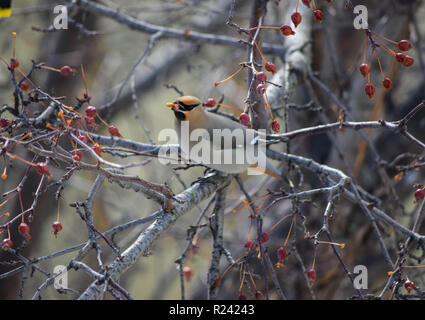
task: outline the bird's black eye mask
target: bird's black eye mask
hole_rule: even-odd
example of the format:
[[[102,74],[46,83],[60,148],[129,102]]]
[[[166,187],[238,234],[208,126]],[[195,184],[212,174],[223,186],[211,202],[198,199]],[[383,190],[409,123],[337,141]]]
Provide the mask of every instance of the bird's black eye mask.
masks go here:
[[[200,105],[198,104],[188,105],[183,103],[183,102],[177,100],[177,101],[173,102],[177,105],[178,105],[180,110],[185,111],[190,111],[194,109],[196,107]]]

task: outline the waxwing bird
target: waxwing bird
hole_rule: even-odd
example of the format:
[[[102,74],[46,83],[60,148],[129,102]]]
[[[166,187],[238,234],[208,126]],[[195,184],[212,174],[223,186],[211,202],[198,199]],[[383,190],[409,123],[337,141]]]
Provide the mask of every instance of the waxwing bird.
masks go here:
[[[9,17],[11,14],[11,0],[0,0],[0,18],[7,17]]]
[[[200,100],[193,96],[183,96],[178,98],[172,103],[165,104],[174,112],[175,118],[175,128],[183,155],[188,159],[219,171],[230,174],[236,174],[241,173],[247,170],[249,174],[258,174],[265,173],[281,180],[279,171],[273,166],[266,156],[265,144],[253,143],[254,141],[258,141],[258,132],[226,117],[205,110]]]

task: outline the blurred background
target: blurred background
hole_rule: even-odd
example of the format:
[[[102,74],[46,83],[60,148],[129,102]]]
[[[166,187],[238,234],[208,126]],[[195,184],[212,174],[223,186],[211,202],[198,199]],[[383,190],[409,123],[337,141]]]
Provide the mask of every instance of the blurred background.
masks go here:
[[[67,96],[63,103],[72,106],[85,90],[80,70],[83,64],[92,105],[99,107],[111,102],[125,79],[147,46],[150,35],[133,30],[108,18],[73,7],[69,13],[73,20],[94,34],[87,34],[73,24],[66,30],[48,32],[55,16],[53,6],[69,2],[44,0],[32,1],[13,1],[13,11],[10,18],[0,20],[0,55],[8,60],[12,53],[13,43],[12,31],[17,33],[16,55],[24,72],[31,68],[31,59],[57,69],[67,64],[79,70],[75,76],[65,77],[50,70],[37,70],[32,77],[34,83],[53,96]],[[425,7],[421,1],[368,1],[369,25],[376,32],[393,40],[410,39],[414,46],[410,54],[415,60],[415,65],[407,69],[394,62],[392,55],[379,53],[384,71],[391,75],[394,85],[391,91],[382,89],[377,59],[372,62],[372,81],[378,90],[372,101],[364,93],[365,80],[358,71],[363,52],[364,32],[353,28],[353,11],[345,9],[344,1],[335,1],[331,6],[320,3],[326,20],[320,24],[314,22],[309,50],[312,58],[311,68],[360,121],[382,119],[398,121],[425,97],[424,68],[418,55],[423,53],[421,34],[425,34]],[[214,82],[224,79],[238,68],[240,62],[247,61],[247,50],[223,45],[190,42],[179,39],[162,38],[155,43],[148,58],[138,65],[134,77],[136,100],[132,98],[132,80],[125,85],[119,97],[102,116],[117,127],[126,139],[147,143],[158,143],[159,130],[173,127],[174,116],[164,105],[180,95],[165,84],[172,84],[187,95],[196,95],[203,101],[210,97],[242,110],[247,93],[246,70],[221,86],[215,87]],[[423,169],[408,170],[400,181],[393,178],[400,172],[393,167],[377,166],[376,156],[356,131],[344,130],[332,140],[326,135],[304,137],[291,142],[291,152],[340,169],[352,177],[367,191],[379,200],[379,207],[408,228],[417,209],[413,195],[415,184],[423,184]],[[290,299],[346,299],[356,293],[329,245],[319,245],[316,255],[317,281],[311,289],[307,284],[300,260],[309,269],[314,253],[312,241],[304,238],[306,230],[313,235],[321,226],[327,197],[318,196],[298,207],[301,215],[292,231],[289,248],[296,246],[299,258],[293,249],[284,266],[275,270],[284,291]],[[86,226],[69,203],[85,200],[96,175],[85,170],[74,174],[66,184],[59,204],[63,229],[56,238],[51,231],[51,224],[56,218],[58,202],[54,199],[57,186],[51,185],[39,200],[31,227],[32,240],[25,243],[13,227],[12,238],[24,257],[37,258],[87,241]],[[209,199],[184,216],[155,242],[150,255],[142,257],[119,281],[136,299],[180,299],[180,283],[176,260],[185,249],[188,228],[195,223],[200,211],[208,203]],[[119,10],[139,20],[157,25],[246,39],[226,25],[232,1],[172,0],[104,0],[97,3]],[[336,241],[347,245],[341,254],[350,271],[357,265],[366,265],[369,272],[369,293],[378,294],[386,282],[388,269],[370,225],[358,206],[341,199],[331,218],[331,231]],[[152,213],[160,207],[140,194],[105,181],[94,205],[94,223],[100,231]],[[288,109],[288,131],[323,123],[322,112],[330,122],[338,121],[338,110],[327,94],[317,88],[302,84],[289,99],[290,103],[303,105],[312,101],[321,111]],[[245,198],[234,181],[227,194],[224,243],[235,259],[242,256],[250,222],[248,209],[233,212]],[[199,252],[190,254],[186,264],[193,270],[193,277],[186,284],[187,298],[206,299],[206,279],[212,244],[209,228],[205,227],[197,234]],[[401,153],[415,154],[399,165],[410,165],[416,158],[419,164],[424,153],[407,140],[388,131],[376,130],[367,133],[383,163],[390,163]],[[181,182],[170,168],[154,159],[143,167],[131,168],[127,172],[157,183],[167,182],[176,194],[204,174],[201,168],[179,171]],[[38,271],[28,270],[0,280],[0,299],[30,298],[47,277]],[[290,1],[268,1],[264,25],[278,26],[290,23],[288,16],[293,10],[296,0]],[[219,293],[220,299],[237,299],[240,282],[238,270],[232,269],[223,280]],[[290,226],[290,218],[274,229],[267,245],[273,264],[277,262],[276,249],[282,246]],[[281,186],[271,179],[242,176],[249,191],[259,197],[269,189],[278,191]],[[0,193],[6,193],[18,184],[27,167],[15,160],[10,166],[7,180],[0,181]],[[294,209],[290,201],[282,201],[272,207],[265,216],[264,225],[265,230]],[[248,28],[254,1],[236,0],[233,22]],[[397,257],[398,244],[406,239],[387,225],[378,223],[393,259]],[[2,105],[13,101],[13,88],[8,70],[0,65],[0,100]],[[124,251],[148,225],[139,225],[115,236],[114,243]],[[92,280],[83,272],[70,270],[68,286],[81,293]],[[23,190],[24,208],[30,207],[40,176],[32,171]],[[75,256],[75,251],[39,263],[40,268],[52,274],[56,265],[65,265]],[[425,142],[423,110],[409,124],[409,132]],[[51,286],[42,292],[42,299],[75,299],[79,294],[71,292],[60,293]],[[263,42],[285,46],[285,38],[276,30],[262,32]],[[1,251],[0,275],[16,267],[14,255]],[[265,291],[260,261],[252,259],[251,266],[258,290]],[[321,187],[320,180],[306,170],[301,190]],[[11,218],[21,210],[16,198],[1,209],[0,213],[11,212]],[[111,263],[116,255],[102,242],[104,263]],[[285,65],[282,57],[270,54],[266,57],[280,69]],[[49,182],[53,183],[63,176],[65,168],[54,168]],[[408,272],[422,287],[423,272],[419,269]],[[83,261],[96,268],[96,257],[93,251]],[[31,153],[22,148],[15,151],[25,159],[32,159]],[[270,278],[270,299],[278,298]],[[311,12],[300,4],[300,12],[307,17]],[[251,287],[243,290],[250,299],[254,298]],[[109,135],[104,125],[95,133]],[[121,159],[119,163],[131,163],[134,159]],[[223,257],[221,271],[228,265]],[[423,234],[425,230],[422,226],[417,232]],[[320,100],[316,102],[312,90]],[[13,117],[6,112],[2,116]]]

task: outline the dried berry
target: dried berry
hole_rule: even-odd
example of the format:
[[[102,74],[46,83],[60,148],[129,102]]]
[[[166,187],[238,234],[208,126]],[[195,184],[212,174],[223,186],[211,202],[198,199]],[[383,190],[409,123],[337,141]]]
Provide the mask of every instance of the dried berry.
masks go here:
[[[83,155],[82,151],[78,150],[75,150],[73,153],[72,159],[77,162],[80,162],[83,156]]]
[[[257,81],[262,83],[266,81],[267,79],[267,77],[265,73],[263,72],[260,72],[256,73],[256,79]]]
[[[406,59],[406,55],[401,53],[397,53],[395,56],[395,57],[397,61],[398,62],[402,64],[404,64],[404,63]]]
[[[57,233],[61,231],[63,227],[62,228],[62,224],[58,221],[56,221],[52,223],[52,229],[55,236],[57,235]]]
[[[49,171],[47,163],[43,162],[40,162],[35,165],[35,169],[38,173],[42,175],[47,174],[49,174]]]
[[[0,118],[0,126],[1,128],[5,128],[9,126],[10,125],[10,121],[8,119],[4,118]]]
[[[276,72],[276,66],[271,62],[267,62],[265,65],[265,69],[269,72],[271,72],[273,74],[277,73]]]
[[[63,66],[60,70],[61,75],[65,76],[69,76],[73,74],[74,73],[74,69],[73,69],[69,66]]]
[[[277,249],[277,255],[278,259],[280,262],[284,262],[288,255],[287,251],[286,246],[284,246]]]
[[[2,248],[5,252],[6,251],[13,247],[13,241],[12,243],[11,239],[7,238],[3,240],[1,246],[2,244]]]
[[[287,25],[282,25],[280,28],[280,33],[281,31],[282,35],[286,36],[295,35],[295,33],[291,27]]]
[[[280,131],[280,122],[279,124],[278,120],[273,120],[271,124],[271,129],[274,130],[272,131],[276,133]]]
[[[265,95],[264,94],[266,90],[266,86],[262,83],[260,84],[256,87],[256,89],[257,93],[261,95]]]
[[[363,76],[364,77],[365,77],[369,74],[371,70],[369,65],[367,64],[361,64],[359,68],[360,72]]]
[[[253,241],[249,240],[247,240],[244,245],[244,248],[248,251],[254,247],[254,245]]]
[[[79,140],[85,143],[87,143],[88,142],[87,137],[83,135],[79,135],[78,138]]]
[[[22,222],[18,227],[18,231],[26,240],[30,240],[31,236],[30,235],[30,227],[24,222]]]
[[[406,54],[405,59],[403,63],[404,66],[409,67],[413,65],[414,64],[414,60],[411,56],[407,56]]]
[[[207,99],[203,105],[207,107],[212,107],[216,106],[217,102],[214,100],[216,99],[210,98],[208,99]]]
[[[323,20],[323,12],[320,10],[314,10],[313,15],[315,21],[318,22],[322,22]]]
[[[264,243],[268,241],[269,239],[269,233],[267,232],[262,232],[259,237],[260,243]]]
[[[302,21],[302,17],[300,13],[299,12],[295,12],[291,15],[291,19],[295,27],[296,28]]]
[[[9,68],[12,70],[13,70],[19,67],[20,64],[18,59],[14,58],[10,58]]]
[[[250,118],[248,114],[244,112],[240,114],[239,119],[241,124],[245,126],[249,126],[250,124]]]
[[[314,282],[316,280],[317,276],[316,272],[314,268],[312,268],[307,271],[307,276],[308,280],[310,283],[310,284]]]
[[[415,289],[416,286],[414,282],[413,282],[408,279],[404,282],[404,286],[405,288],[408,292],[410,295],[410,292],[414,289]]]
[[[392,88],[393,84],[391,79],[387,77],[383,80],[383,86],[388,89]]]
[[[93,117],[97,114],[97,110],[96,107],[92,106],[88,106],[86,110],[85,111],[85,112],[88,118],[89,117]]]
[[[108,127],[108,130],[111,136],[119,136],[119,132],[118,128],[112,125]]]
[[[96,154],[100,155],[102,152],[102,148],[99,144],[95,143],[92,147],[92,148]]]
[[[302,0],[303,4],[309,8],[310,8],[311,0]]]
[[[402,40],[398,42],[398,46],[399,50],[404,52],[405,51],[409,51],[412,47],[411,43],[407,40]]]
[[[373,85],[369,83],[365,86],[365,93],[370,97],[368,98],[373,99],[375,93],[375,89],[374,85]]]
[[[424,199],[425,192],[424,191],[421,187],[420,189],[418,189],[414,192],[414,196],[416,201],[422,201],[420,200]]]
[[[23,81],[20,85],[20,89],[23,91],[27,91],[29,90],[29,86],[27,82],[25,81]]]
[[[93,117],[90,117],[86,116],[85,115],[84,120],[87,126],[91,126],[95,125],[95,121]]]

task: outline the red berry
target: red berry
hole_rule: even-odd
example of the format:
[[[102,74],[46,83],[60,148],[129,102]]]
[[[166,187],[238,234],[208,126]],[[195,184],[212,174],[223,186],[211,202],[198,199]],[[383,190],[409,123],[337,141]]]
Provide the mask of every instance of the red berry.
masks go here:
[[[405,289],[408,291],[409,295],[410,293],[414,288],[415,290],[416,285],[415,287],[415,283],[407,279],[404,283],[404,285]]]
[[[40,162],[35,165],[35,169],[38,173],[42,175],[47,174],[49,174],[48,166],[47,163],[43,162]]]
[[[77,162],[80,162],[83,156],[83,155],[82,151],[78,150],[76,150],[72,153],[74,153],[72,157],[73,160]]]
[[[279,124],[278,120],[273,120],[271,124],[271,129],[276,133],[280,131],[280,122]]]
[[[311,0],[302,0],[303,4],[309,8],[310,8]]]
[[[245,126],[249,126],[250,124],[250,118],[248,114],[244,112],[240,114],[239,119],[241,124]]]
[[[247,300],[247,298],[244,294],[240,294],[238,297],[238,300]]]
[[[60,69],[60,73],[64,76],[69,76],[73,74],[74,73],[74,69],[73,69],[69,66],[64,66]]]
[[[95,143],[92,147],[92,148],[95,152],[96,154],[100,155],[102,152],[102,148],[99,144]]]
[[[191,279],[193,275],[193,273],[190,267],[189,266],[185,266],[183,269],[183,274],[187,282],[189,282]]]
[[[62,229],[63,228],[61,223],[59,221],[55,221],[54,223],[53,221],[52,227],[54,235],[56,236],[58,232],[60,232]]]
[[[262,95],[264,94],[266,90],[266,86],[262,83],[260,84],[256,87],[256,89],[258,94]]]
[[[79,135],[78,138],[79,140],[85,143],[89,142],[88,141],[86,137],[87,136]]]
[[[361,64],[359,68],[360,72],[363,76],[364,77],[365,77],[369,74],[371,70],[369,65],[367,64]]]
[[[267,62],[265,65],[265,69],[269,72],[271,72],[273,74],[277,73],[276,72],[276,66],[271,62]]]
[[[254,245],[253,241],[249,240],[247,240],[244,245],[244,248],[248,251],[254,247]]]
[[[316,22],[322,22],[323,20],[323,12],[320,10],[314,10],[313,15],[314,18]]]
[[[420,189],[417,189],[414,194],[416,201],[420,201],[420,200],[424,199],[425,192],[424,191],[421,187]]]
[[[301,23],[302,19],[302,17],[300,13],[299,12],[295,12],[291,15],[291,19],[295,27],[295,28]]]
[[[20,89],[23,91],[27,91],[29,90],[29,86],[27,82],[25,81],[23,81],[20,85]]]
[[[91,126],[93,126],[95,123],[95,121],[93,117],[89,117],[85,116],[84,118],[86,125]]]
[[[12,243],[11,239],[7,238],[2,241],[2,248],[5,252],[6,251],[13,247],[13,241]]]
[[[375,92],[375,88],[372,84],[368,83],[365,87],[365,93],[370,97],[368,98],[373,99]]]
[[[18,68],[20,64],[18,59],[14,58],[10,58],[9,68],[13,70],[14,69]]]
[[[392,88],[393,84],[391,79],[387,77],[383,80],[383,86],[388,89]]]
[[[108,130],[111,136],[119,136],[119,132],[118,128],[112,125],[108,127]]]
[[[286,36],[295,35],[295,33],[290,26],[286,25],[282,25],[280,28],[280,33],[281,31],[282,35]]]
[[[9,126],[10,125],[10,121],[8,119],[4,118],[0,118],[0,126],[1,128],[5,128]]]
[[[288,254],[287,251],[286,246],[284,246],[279,248],[278,247],[277,254],[278,260],[281,262],[285,262],[283,261],[287,258]]]
[[[409,67],[413,65],[414,64],[414,60],[411,56],[407,56],[406,54],[405,59],[403,63],[404,66]]]
[[[216,106],[217,102],[214,100],[216,99],[210,98],[208,99],[207,99],[203,105],[207,107],[212,107]]]
[[[24,222],[22,222],[18,227],[18,231],[26,240],[30,240],[31,236],[30,235],[30,227]]]
[[[409,41],[405,40],[401,40],[400,42],[399,40],[398,47],[400,51],[409,51],[412,47],[411,43]]]
[[[256,75],[256,79],[258,82],[262,82],[261,83],[266,81],[267,79],[267,77],[265,73],[263,72],[258,72]]]
[[[395,56],[395,57],[398,62],[403,64],[405,62],[406,56],[406,55],[401,53],[397,53]]]
[[[263,232],[260,234],[259,241],[260,239],[260,243],[264,243],[268,241],[269,239],[269,233],[267,232]]]
[[[257,290],[255,294],[256,301],[257,300],[263,300],[264,298],[263,294],[259,291]]]
[[[96,115],[97,111],[96,107],[92,106],[88,106],[86,110],[85,111],[86,115],[89,117],[94,117]]]
[[[312,268],[307,271],[308,282],[309,281],[311,283],[315,281],[317,277],[315,269]]]

